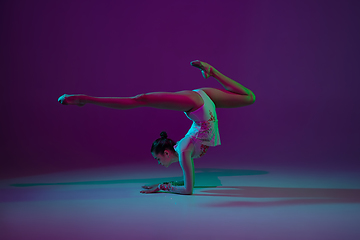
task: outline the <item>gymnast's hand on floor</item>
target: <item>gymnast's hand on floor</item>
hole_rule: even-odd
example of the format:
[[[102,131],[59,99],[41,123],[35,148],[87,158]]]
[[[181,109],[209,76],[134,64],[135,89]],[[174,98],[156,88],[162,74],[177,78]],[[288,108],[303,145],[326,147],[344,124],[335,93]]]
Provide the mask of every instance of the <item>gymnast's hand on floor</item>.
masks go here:
[[[59,102],[64,105],[76,105],[81,107],[85,105],[84,96],[86,96],[81,94],[75,95],[71,95],[65,94],[58,98],[58,102]]]
[[[158,185],[160,184],[153,184],[155,185],[146,186],[142,186],[145,190],[140,191],[140,193],[155,193],[161,190],[159,189]]]
[[[141,187],[145,189],[150,189],[154,187],[156,187],[160,184],[153,184],[151,185],[145,185]]]

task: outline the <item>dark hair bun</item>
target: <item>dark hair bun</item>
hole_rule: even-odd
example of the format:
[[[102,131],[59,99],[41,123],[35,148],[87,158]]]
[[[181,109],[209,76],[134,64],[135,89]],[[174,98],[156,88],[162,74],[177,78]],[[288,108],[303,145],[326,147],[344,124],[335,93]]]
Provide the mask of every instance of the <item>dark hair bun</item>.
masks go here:
[[[166,139],[168,135],[167,134],[165,131],[162,131],[160,134],[161,138],[162,138]]]

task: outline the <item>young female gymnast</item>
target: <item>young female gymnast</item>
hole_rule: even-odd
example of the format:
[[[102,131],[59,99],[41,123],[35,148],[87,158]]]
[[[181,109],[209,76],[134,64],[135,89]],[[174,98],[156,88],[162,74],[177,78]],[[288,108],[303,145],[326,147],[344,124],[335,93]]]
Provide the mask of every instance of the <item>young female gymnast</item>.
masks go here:
[[[189,64],[200,69],[205,79],[211,76],[215,78],[225,89],[205,88],[197,89],[192,91],[186,90],[173,93],[167,92],[157,92],[142,94],[132,97],[117,97],[113,98],[93,97],[85,95],[69,95],[65,94],[57,100],[62,104],[83,106],[88,103],[110,108],[121,109],[130,109],[140,107],[149,107],[174,110],[185,112],[186,116],[194,122],[190,129],[183,139],[176,143],[172,140],[168,138],[165,131],[160,134],[161,138],[154,141],[151,148],[151,152],[154,158],[163,166],[167,167],[173,163],[179,162],[182,168],[184,177],[184,181],[178,182],[166,182],[142,187],[141,193],[153,193],[161,191],[182,194],[192,194],[195,180],[193,159],[198,158],[204,155],[209,147],[220,145],[220,141],[216,108],[230,108],[241,107],[252,104],[255,100],[255,96],[252,91],[224,75],[207,63],[196,60]]]

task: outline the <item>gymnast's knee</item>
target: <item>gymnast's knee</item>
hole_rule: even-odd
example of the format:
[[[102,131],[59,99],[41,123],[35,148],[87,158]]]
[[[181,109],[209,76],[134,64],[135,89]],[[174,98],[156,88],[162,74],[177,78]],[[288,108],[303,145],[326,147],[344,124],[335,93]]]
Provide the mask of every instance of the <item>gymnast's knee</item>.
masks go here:
[[[147,101],[146,98],[146,94],[142,93],[143,94],[139,94],[131,98],[137,103],[135,104],[138,104],[139,106],[143,106],[146,105]]]

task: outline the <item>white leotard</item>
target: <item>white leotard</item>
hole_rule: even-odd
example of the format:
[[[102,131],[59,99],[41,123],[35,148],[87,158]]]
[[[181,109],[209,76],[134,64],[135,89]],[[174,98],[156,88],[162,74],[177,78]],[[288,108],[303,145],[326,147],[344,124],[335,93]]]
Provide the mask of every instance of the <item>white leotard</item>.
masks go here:
[[[204,155],[210,146],[216,146],[221,144],[218,126],[218,122],[215,105],[208,95],[201,89],[197,89],[192,91],[196,91],[202,98],[205,104],[198,109],[194,111],[189,113],[185,112],[186,116],[194,122],[185,137],[179,141],[177,143],[174,147],[176,152],[181,153],[191,140],[194,145],[195,149],[192,155],[193,158],[198,158]]]

